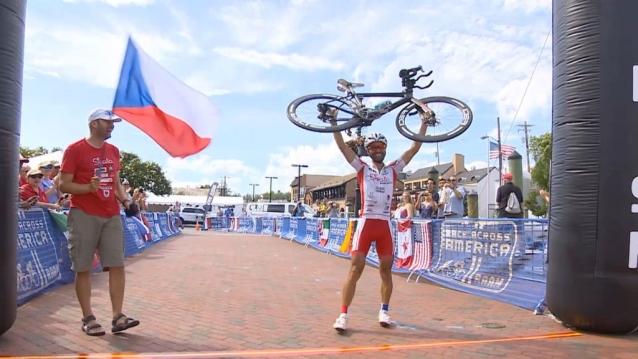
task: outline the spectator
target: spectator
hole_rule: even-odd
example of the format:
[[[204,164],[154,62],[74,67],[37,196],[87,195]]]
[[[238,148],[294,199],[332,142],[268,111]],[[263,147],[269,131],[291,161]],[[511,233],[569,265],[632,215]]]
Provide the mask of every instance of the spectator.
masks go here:
[[[60,206],[56,203],[49,203],[45,193],[41,187],[41,183],[44,177],[43,173],[38,169],[31,169],[27,174],[27,183],[20,187],[20,194],[19,196],[21,201],[26,201],[32,204],[45,208],[55,210],[60,210]]]
[[[75,290],[82,314],[82,331],[90,336],[105,335],[105,330],[97,321],[91,306],[91,270],[96,249],[103,268],[109,272],[109,289],[112,313],[111,330],[114,334],[136,326],[141,323],[122,313],[125,289],[124,230],[118,202],[123,203],[126,208],[130,208],[130,204],[122,187],[119,173],[121,169],[119,148],[105,141],[111,137],[115,122],[122,122],[121,118],[106,110],[95,110],[88,118],[89,135],[69,145],[64,152],[60,180],[60,186],[63,191],[71,194],[71,208],[68,214],[68,244],[71,261],[71,268],[75,273]]]
[[[505,182],[502,186],[498,188],[496,196],[496,202],[498,209],[498,218],[523,218],[523,206],[522,208],[523,198],[521,188],[514,184],[512,174],[507,173],[502,176]]]
[[[49,203],[58,203],[60,198],[60,194],[58,188],[59,182],[51,178],[54,165],[53,165],[52,161],[43,161],[38,165],[39,169],[44,176],[41,181],[40,186],[44,191],[46,195],[47,199]]]
[[[438,211],[438,205],[436,201],[433,197],[431,191],[427,190],[422,192],[418,195],[417,203],[417,207],[419,212],[419,217],[423,219],[431,219],[435,216]]]
[[[444,208],[443,213],[446,218],[462,218],[465,212],[464,199],[466,195],[466,191],[463,187],[457,186],[457,180],[455,176],[451,176],[447,182],[444,186],[443,194],[441,200],[444,204]]]

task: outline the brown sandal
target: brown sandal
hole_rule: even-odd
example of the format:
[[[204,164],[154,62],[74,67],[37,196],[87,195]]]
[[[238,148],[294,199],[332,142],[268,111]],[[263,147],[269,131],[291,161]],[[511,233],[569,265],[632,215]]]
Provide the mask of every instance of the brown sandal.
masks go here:
[[[82,329],[84,333],[90,336],[102,336],[106,334],[106,333],[103,328],[100,324],[96,322],[96,318],[94,315],[90,315],[85,318],[82,319]],[[96,329],[100,329],[99,331],[95,331]],[[88,323],[93,322],[92,325]]]
[[[128,317],[122,313],[120,313],[120,314],[116,316],[114,320],[112,322],[112,333],[114,333],[121,332],[126,330],[137,326],[141,323],[137,320]],[[124,322],[118,324],[118,321],[123,318],[125,318]]]

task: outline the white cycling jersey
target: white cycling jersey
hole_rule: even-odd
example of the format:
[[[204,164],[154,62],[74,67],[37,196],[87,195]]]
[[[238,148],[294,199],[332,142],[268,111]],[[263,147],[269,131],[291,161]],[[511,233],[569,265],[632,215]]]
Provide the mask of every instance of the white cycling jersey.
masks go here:
[[[387,220],[391,220],[391,207],[394,190],[394,184],[399,174],[407,164],[401,158],[386,165],[379,171],[375,166],[371,166],[357,156],[350,164],[357,172],[357,179],[359,183],[361,196],[361,206],[362,212],[361,217],[366,218]]]

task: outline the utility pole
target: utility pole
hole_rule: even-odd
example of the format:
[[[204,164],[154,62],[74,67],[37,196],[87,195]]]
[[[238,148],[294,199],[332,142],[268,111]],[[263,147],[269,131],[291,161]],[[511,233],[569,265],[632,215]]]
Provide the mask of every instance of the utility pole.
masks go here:
[[[269,195],[269,203],[272,202],[272,180],[275,179],[279,179],[276,177],[270,176],[266,176],[266,178],[270,180]]]
[[[252,200],[254,203],[255,199],[255,187],[260,185],[258,184],[248,184],[253,187],[252,194]]]
[[[525,145],[526,150],[527,168],[528,173],[531,173],[530,163],[529,144],[529,133],[532,131],[529,129],[535,125],[530,125],[525,121],[523,125],[517,125],[522,128],[518,130],[520,131],[519,132],[523,131],[524,133],[523,138]]]
[[[222,196],[226,196],[227,192],[227,186],[226,179],[231,177],[223,176],[221,176],[221,177],[223,180],[223,185],[221,190]]]
[[[440,155],[439,148],[439,144],[437,141],[436,146],[436,152],[437,162],[437,166],[441,165],[440,164]]]
[[[300,192],[301,172],[301,168],[308,168],[308,165],[302,164],[293,164],[292,167],[297,167],[298,169],[298,175],[297,196],[297,202],[300,201]]]
[[[502,180],[503,172],[502,174],[503,164],[503,157],[501,145],[501,134],[500,119],[501,118],[497,117],[497,128],[498,134],[497,138],[499,155],[499,186],[503,185]]]

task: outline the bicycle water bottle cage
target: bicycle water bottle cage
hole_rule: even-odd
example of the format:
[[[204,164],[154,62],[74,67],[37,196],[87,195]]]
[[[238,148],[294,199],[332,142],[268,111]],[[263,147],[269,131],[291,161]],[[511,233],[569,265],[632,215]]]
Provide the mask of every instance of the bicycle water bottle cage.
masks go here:
[[[351,89],[366,86],[362,83],[352,83],[343,79],[339,79],[337,82],[337,89],[342,92],[346,92]]]

